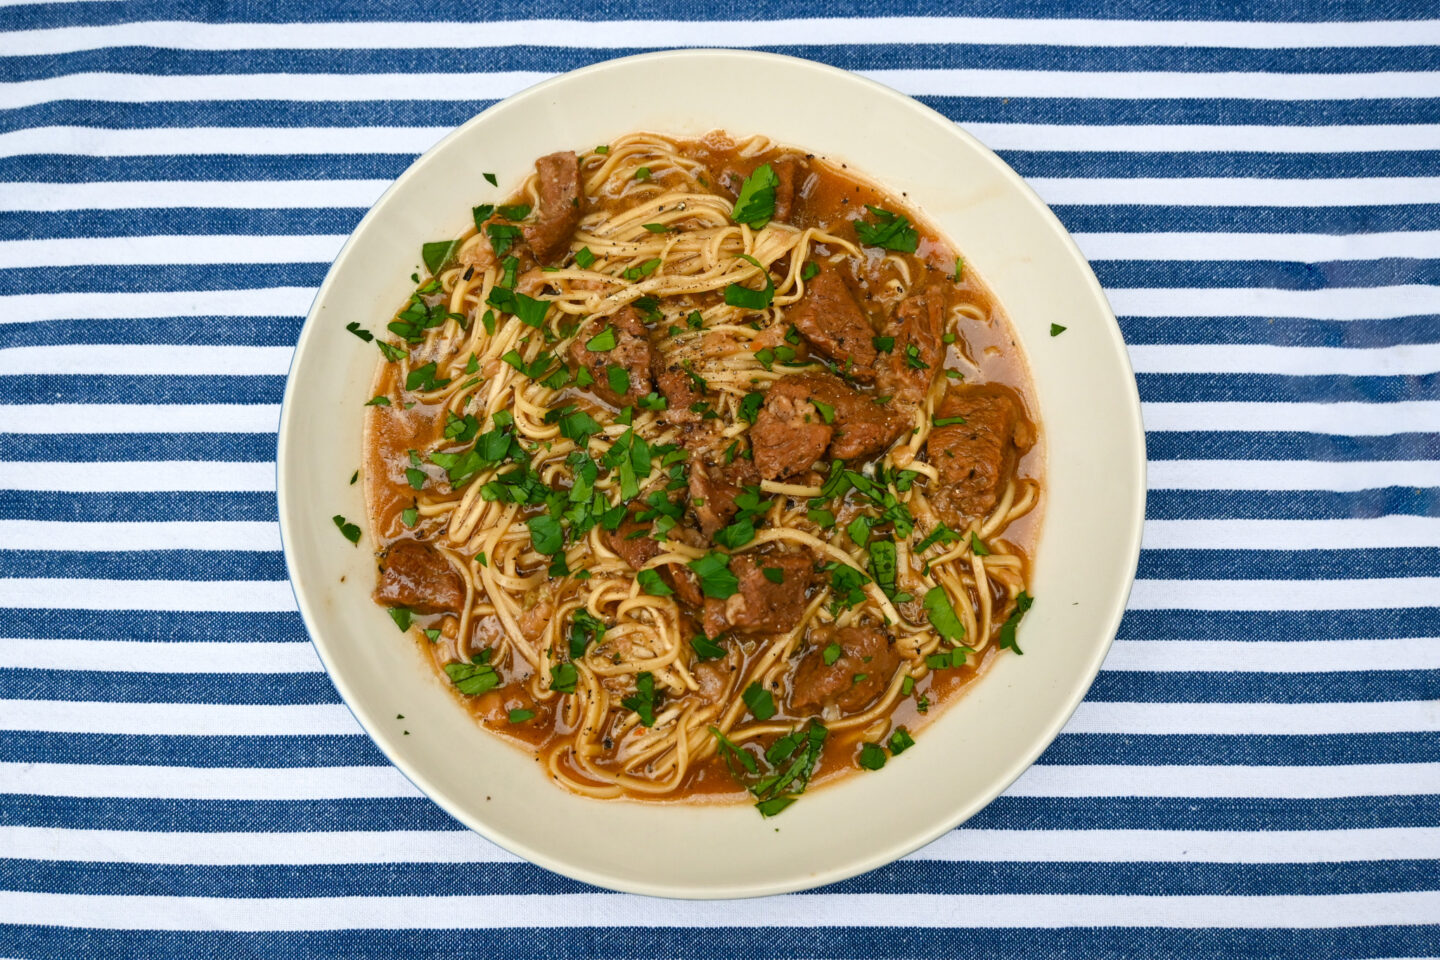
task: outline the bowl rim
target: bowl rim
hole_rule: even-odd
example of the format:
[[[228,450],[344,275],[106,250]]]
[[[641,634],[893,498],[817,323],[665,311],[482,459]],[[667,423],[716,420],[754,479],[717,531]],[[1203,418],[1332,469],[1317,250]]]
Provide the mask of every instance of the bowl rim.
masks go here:
[[[287,371],[278,424],[275,467],[278,525],[288,582],[309,639],[347,711],[394,768],[421,793],[465,827],[511,853],[548,870],[607,890],[672,899],[731,899],[792,893],[841,881],[889,864],[938,839],[989,805],[1029,769],[1057,737],[1088,693],[1114,640],[1138,571],[1147,491],[1146,441],[1137,382],[1117,318],[1087,258],[1054,212],[1013,168],[955,121],[911,97],[859,73],[794,56],[743,49],[715,48],[680,48],[607,59],[545,79],[493,103],[428,147],[383,191],[346,238],[319,287],[304,320]],[[518,100],[542,96],[555,87],[642,61],[721,61],[783,63],[852,84],[860,84],[921,119],[944,124],[960,140],[993,166],[1010,189],[1044,220],[1066,249],[1100,313],[1109,320],[1104,333],[1128,380],[1127,421],[1120,425],[1137,441],[1135,458],[1125,465],[1137,494],[1113,544],[1126,560],[1124,586],[1105,599],[1103,643],[1096,643],[1082,673],[1084,680],[1073,684],[1068,695],[1051,704],[1051,720],[1024,750],[1015,752],[1004,774],[994,778],[989,788],[913,833],[908,839],[819,873],[799,875],[789,880],[684,888],[658,883],[634,882],[564,861],[492,826],[431,783],[391,738],[364,720],[353,704],[358,699],[315,627],[321,620],[298,572],[287,521],[289,495],[283,481],[291,425],[297,417],[295,365],[319,327],[319,315],[358,236],[405,183],[421,175],[434,155],[494,113]],[[878,174],[864,169],[863,178]]]

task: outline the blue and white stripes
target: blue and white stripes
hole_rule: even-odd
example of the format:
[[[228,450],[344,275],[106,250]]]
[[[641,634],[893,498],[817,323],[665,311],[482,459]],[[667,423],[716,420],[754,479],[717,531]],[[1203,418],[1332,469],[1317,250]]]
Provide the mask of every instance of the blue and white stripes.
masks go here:
[[[463,956],[1429,956],[1440,954],[1440,18],[1426,0],[1353,4],[1105,0],[901,0],[873,18],[866,4],[770,0],[733,21],[717,7],[664,0],[583,5],[536,0],[210,5],[97,2],[0,5],[0,743],[0,954]],[[1077,237],[1121,317],[1144,403],[1152,491],[1139,579],[1116,645],[1088,699],[1038,765],[967,825],[898,864],[815,893],[742,904],[664,903],[597,891],[530,866],[461,829],[385,763],[336,696],[308,642],[284,576],[274,511],[274,433],[291,344],[326,266],[365,210],[412,158],[487,104],[556,72],[639,50],[691,45],[757,46],[855,69],[916,96],[966,126],[1026,176]]]

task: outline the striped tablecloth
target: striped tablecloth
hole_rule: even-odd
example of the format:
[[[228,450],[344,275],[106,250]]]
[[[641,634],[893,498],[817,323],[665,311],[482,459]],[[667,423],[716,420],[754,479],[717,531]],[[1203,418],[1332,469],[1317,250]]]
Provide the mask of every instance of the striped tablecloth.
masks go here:
[[[657,0],[189,4],[158,0],[0,5],[0,576],[0,954],[7,956],[923,956],[927,957],[1412,956],[1440,954],[1440,115],[1440,22],[1434,0],[1323,4],[1221,0],[893,0],[879,18],[860,1],[765,0],[724,21],[718,5]],[[325,267],[367,207],[419,152],[491,102],[550,74],[637,50],[690,45],[760,46],[862,71],[934,105],[1002,154],[1054,207],[1092,260],[1122,322],[1145,405],[1152,489],[1139,580],[1112,656],[1076,717],[1036,767],[973,821],[901,863],[813,893],[745,903],[671,903],[597,891],[527,865],[457,826],[387,765],[339,701],[308,642],[285,578],[275,519],[273,435],[291,346]]]

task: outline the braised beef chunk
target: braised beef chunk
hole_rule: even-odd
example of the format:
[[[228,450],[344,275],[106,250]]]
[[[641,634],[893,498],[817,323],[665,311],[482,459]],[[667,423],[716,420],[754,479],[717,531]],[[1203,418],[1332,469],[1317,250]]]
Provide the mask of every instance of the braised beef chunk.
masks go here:
[[[734,500],[742,493],[745,486],[759,484],[759,474],[752,462],[741,457],[726,465],[721,454],[711,459],[691,458],[689,465],[689,506],[705,537],[712,537],[715,532],[729,524],[739,510]]]
[[[608,547],[622,558],[633,568],[637,570],[663,551],[662,545],[651,537],[651,523],[638,521],[635,516],[647,508],[637,502],[632,502],[625,517],[614,532],[601,528],[601,535]]]
[[[854,626],[838,629],[828,626],[812,630],[808,638],[809,647],[796,669],[791,682],[790,705],[793,712],[802,715],[818,712],[832,703],[846,713],[858,712],[875,700],[891,682],[900,660],[884,631],[872,626]],[[827,650],[832,662],[827,663]]]
[[[838,364],[846,375],[859,382],[868,383],[875,379],[876,351],[873,342],[874,332],[863,310],[838,269],[831,266],[808,281],[804,297],[785,315],[815,350]]]
[[[1015,471],[1019,452],[1033,444],[1033,435],[1018,398],[1009,388],[998,384],[978,384],[949,387],[934,417],[938,421],[961,418],[966,422],[932,428],[926,442],[927,459],[939,472],[938,482],[930,498],[948,524],[962,530],[969,520],[985,516],[995,507]]]
[[[770,479],[791,476],[808,469],[828,449],[831,456],[846,459],[872,457],[885,451],[905,429],[906,418],[827,373],[786,376],[772,384],[751,435],[755,461],[761,476]]]
[[[570,151],[562,151],[537,159],[536,166],[539,176],[539,205],[536,222],[524,224],[522,229],[526,240],[536,259],[543,264],[553,264],[561,260],[569,250],[571,238],[581,218],[581,194],[578,157]]]
[[[652,332],[652,370],[655,386],[668,403],[661,417],[670,423],[686,423],[699,422],[701,414],[691,410],[691,406],[705,399],[696,378],[677,360],[667,359],[660,347],[660,338],[665,335],[657,330]]]
[[[814,580],[813,560],[808,553],[775,551],[767,553],[746,553],[733,555],[729,565],[739,584],[738,592],[725,599],[706,598],[704,608],[704,626],[707,636],[715,637],[730,630],[742,633],[772,633],[790,630],[799,622],[807,602],[807,591]],[[780,572],[766,575],[767,570]]]
[[[949,307],[949,296],[945,285],[936,284],[903,300],[882,332],[882,336],[895,338],[892,350],[880,356],[877,366],[877,391],[904,403],[919,403],[923,401],[932,381],[939,372],[943,362],[945,322]]]
[[[775,196],[774,220],[784,223],[789,221],[796,192],[797,181],[803,174],[803,162],[799,157],[787,156],[776,161],[772,168],[776,174],[778,180]]]
[[[570,356],[575,363],[589,371],[595,382],[588,388],[604,400],[617,406],[633,404],[637,398],[649,394],[653,388],[651,371],[655,353],[649,338],[649,333],[635,310],[627,305],[607,320],[586,324],[570,347]],[[623,393],[614,391],[610,372],[612,368],[624,369],[627,388]],[[613,331],[614,347],[607,349],[592,349],[587,345],[599,337],[603,340],[606,330]]]
[[[440,552],[430,545],[406,538],[394,543],[382,558],[373,597],[376,603],[386,606],[406,607],[418,613],[460,612],[465,599],[465,590],[463,580]]]
[[[807,397],[809,392],[800,377],[791,376],[775,381],[766,393],[764,403],[750,432],[755,466],[763,479],[783,479],[809,470],[816,461],[822,459],[834,431]]]

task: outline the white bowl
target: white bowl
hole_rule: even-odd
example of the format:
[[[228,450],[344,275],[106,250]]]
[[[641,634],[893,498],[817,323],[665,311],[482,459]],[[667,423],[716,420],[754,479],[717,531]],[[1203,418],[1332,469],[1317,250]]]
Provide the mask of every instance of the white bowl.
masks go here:
[[[996,798],[1054,739],[1094,678],[1119,622],[1136,568],[1143,515],[1145,455],[1137,391],[1120,331],[1093,273],[1057,219],[1008,166],[949,120],[906,96],[838,69],[786,57],[738,51],[674,51],[610,61],[547,81],[499,103],[460,127],[409,167],[363,219],[328,273],[298,340],[281,415],[278,456],[279,521],[291,580],[305,623],[339,693],[383,752],[410,780],[458,820],[519,856],[569,877],[624,891],[688,899],[779,894],[833,882],[888,863],[948,831]],[[535,158],[558,149],[583,150],[637,129],[694,136],[718,127],[735,134],[759,133],[840,161],[898,192],[955,243],[1007,310],[1032,370],[1047,453],[1045,514],[1031,580],[1036,602],[1020,630],[1024,656],[1008,655],[916,737],[917,745],[877,773],[862,772],[808,794],[777,819],[762,819],[749,804],[697,805],[596,801],[573,796],[550,784],[533,758],[479,728],[436,678],[413,644],[369,598],[375,572],[368,529],[357,550],[340,535],[330,518],[338,513],[364,525],[362,486],[348,481],[360,461],[362,413],[378,354],[344,329],[351,320],[378,332],[410,292],[422,242],[452,237],[465,228],[474,203],[503,198],[532,170]],[[500,189],[486,186],[483,172],[498,174]],[[1052,338],[1052,321],[1069,329]]]

